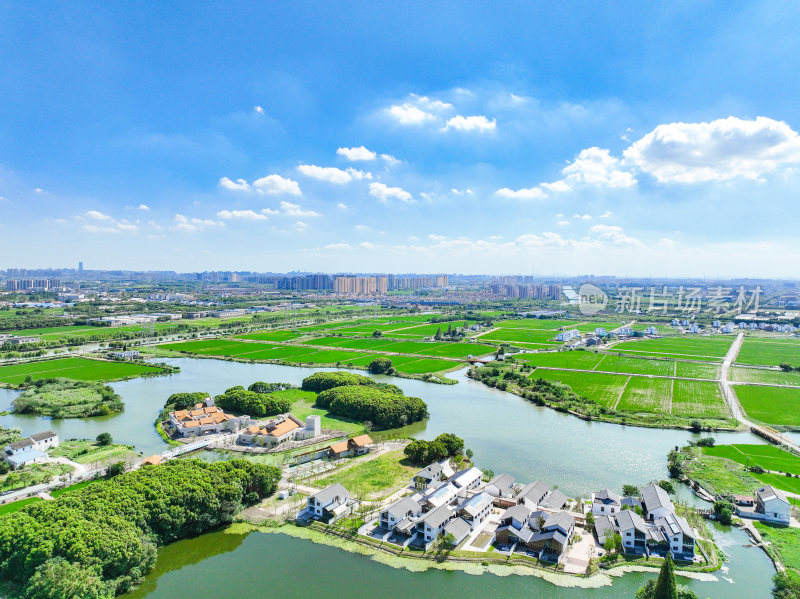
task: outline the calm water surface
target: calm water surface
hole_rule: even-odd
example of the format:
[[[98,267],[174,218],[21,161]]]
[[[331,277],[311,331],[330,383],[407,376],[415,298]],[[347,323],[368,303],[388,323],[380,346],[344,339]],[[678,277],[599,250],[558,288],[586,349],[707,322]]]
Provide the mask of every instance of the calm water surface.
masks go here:
[[[562,589],[532,577],[476,576],[458,572],[433,571],[413,573],[379,564],[365,557],[281,535],[255,533],[245,536],[216,533],[169,546],[161,550],[158,566],[135,597],[259,597],[263,596],[337,598],[345,591],[351,598],[404,597],[415,592],[436,596],[484,597],[490,594],[500,597],[608,598],[631,597],[647,576],[627,575],[610,587],[594,590]],[[402,429],[399,435],[430,439],[444,431],[462,435],[480,467],[513,474],[521,482],[541,478],[572,496],[585,496],[604,486],[619,490],[624,483],[639,484],[666,477],[666,452],[697,436],[685,431],[646,429],[585,421],[542,407],[468,379],[462,371],[450,375],[460,383],[448,386],[391,377],[374,377],[400,386],[406,394],[423,398],[429,406],[431,419]],[[125,413],[108,417],[57,421],[34,416],[0,415],[0,426],[17,426],[27,434],[51,428],[63,437],[93,438],[101,432],[110,432],[116,442],[130,444],[146,454],[162,451],[167,447],[153,429],[153,422],[170,393],[202,390],[215,395],[237,384],[246,386],[257,380],[299,384],[306,375],[326,369],[181,358],[164,360],[181,367],[180,373],[111,384],[125,401]],[[761,551],[746,547],[747,537],[738,530],[717,529],[715,535],[729,559],[730,572],[715,583],[689,583],[703,597],[731,599],[769,597],[771,564]],[[715,434],[719,443],[762,441],[747,432]],[[17,393],[0,389],[0,410],[8,409]],[[303,576],[301,583],[287,572],[297,573],[300,564],[305,564],[312,576]],[[679,498],[692,503],[700,502],[682,486]],[[276,580],[289,581],[276,588]]]

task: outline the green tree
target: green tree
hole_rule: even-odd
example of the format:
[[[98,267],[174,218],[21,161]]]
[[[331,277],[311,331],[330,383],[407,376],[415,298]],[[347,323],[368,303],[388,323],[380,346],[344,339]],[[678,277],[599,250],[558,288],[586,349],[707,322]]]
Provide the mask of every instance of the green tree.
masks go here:
[[[420,465],[424,463],[428,454],[428,442],[423,440],[414,440],[405,447],[404,454],[411,463]]]
[[[658,486],[665,490],[669,494],[674,495],[676,491],[673,485],[672,485],[671,481],[667,480],[661,480],[657,482]]]
[[[725,525],[730,525],[732,522],[734,511],[734,506],[730,501],[720,500],[714,503],[714,511],[717,521]]]
[[[374,330],[376,331],[373,331],[372,336],[374,338],[379,338],[383,336],[383,335],[382,331],[378,330]]]
[[[392,362],[390,358],[384,357],[377,357],[370,362],[368,366],[368,371],[374,374],[383,374],[388,372],[392,367]]]
[[[112,477],[117,476],[125,472],[126,466],[124,461],[118,461],[109,465],[107,469],[107,476]]]
[[[446,447],[448,456],[451,457],[462,454],[464,447],[464,440],[452,433],[442,433],[436,437],[435,441],[440,442]]]
[[[441,441],[435,440],[428,445],[427,460],[429,462],[437,462],[446,459],[448,455],[447,447]]]
[[[633,497],[638,496],[639,492],[639,488],[635,485],[625,484],[622,489],[623,496],[629,497]]]
[[[109,432],[104,432],[97,435],[96,440],[97,444],[101,446],[107,446],[112,444],[113,440],[112,436]]]
[[[23,595],[24,599],[109,599],[115,596],[108,585],[104,583],[96,568],[67,561],[62,558],[57,558],[49,560],[39,567],[26,585]]]
[[[772,594],[774,599],[796,599],[800,598],[800,575],[790,571],[792,573],[782,572],[776,573],[773,578],[773,587]]]
[[[655,584],[653,599],[678,599],[677,585],[671,553],[667,553],[667,555],[662,566]]]

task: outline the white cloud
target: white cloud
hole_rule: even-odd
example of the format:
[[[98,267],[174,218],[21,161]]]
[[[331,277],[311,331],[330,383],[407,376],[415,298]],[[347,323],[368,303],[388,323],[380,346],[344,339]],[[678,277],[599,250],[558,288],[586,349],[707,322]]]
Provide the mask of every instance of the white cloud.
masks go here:
[[[444,126],[443,131],[454,130],[467,132],[471,131],[486,132],[490,132],[496,130],[496,119],[489,120],[486,116],[481,115],[469,116],[456,115],[448,120]]]
[[[209,219],[190,218],[182,214],[175,214],[173,230],[191,232],[201,232],[207,227],[224,227],[225,223],[221,221],[216,221]]]
[[[145,211],[149,211],[150,209],[149,205],[141,204],[136,207],[137,210]]]
[[[220,187],[230,190],[239,191],[249,191],[251,188],[247,181],[243,179],[237,179],[235,182],[227,177],[223,177],[219,179],[219,183]]]
[[[256,105],[255,107],[254,105],[254,111],[259,114],[264,114],[264,109],[260,105]]]
[[[389,187],[382,183],[375,182],[370,184],[369,189],[371,195],[384,202],[394,198],[406,202],[410,202],[414,200],[411,194],[403,189],[398,187]]]
[[[362,145],[363,146],[349,148],[341,147],[337,149],[337,154],[342,156],[351,161],[374,161],[377,157],[377,153],[368,149]]]
[[[561,172],[566,176],[564,181],[571,187],[576,183],[584,183],[592,185],[620,188],[634,186],[637,182],[632,173],[618,169],[620,160],[610,155],[610,150],[593,147],[582,150],[571,164],[564,168]],[[556,185],[563,182],[557,182],[550,185]]]
[[[454,106],[450,103],[427,97],[428,96],[419,96],[415,94],[410,94],[410,97],[415,104],[423,109],[435,112],[439,112],[450,111],[454,109]]]
[[[400,163],[401,161],[393,156],[388,154],[380,154],[380,158],[386,162],[388,166],[393,166]]]
[[[753,120],[744,120],[734,117],[709,122],[689,123],[682,122],[660,125],[625,150],[623,156],[627,163],[653,176],[660,182],[692,183],[737,178],[755,179],[782,166],[800,163],[800,137],[787,123],[760,116]]]
[[[566,192],[572,189],[569,184],[562,180],[551,183],[543,183],[539,186],[549,191],[558,193],[561,192]]]
[[[111,221],[115,220],[110,216],[95,210],[91,210],[86,212],[84,216],[90,220],[101,221]]]
[[[338,209],[343,211],[348,209],[348,207],[346,204],[342,203],[338,203],[337,206]]]
[[[342,184],[347,183],[353,180],[372,179],[371,173],[351,168],[344,170],[334,167],[324,167],[313,165],[300,164],[297,168],[299,172],[312,178],[325,181],[336,184]]]
[[[578,213],[575,213],[572,218],[575,219],[590,220],[593,218],[588,214],[584,214],[582,215]]]
[[[38,187],[34,189],[35,194],[36,193],[44,193],[44,190],[41,188]]]
[[[599,224],[591,227],[590,230],[598,234],[599,239],[609,241],[615,245],[627,245],[635,247],[644,247],[642,243],[639,239],[624,234],[622,228],[618,226],[606,225]]]
[[[524,188],[517,190],[513,190],[509,188],[504,188],[498,189],[495,193],[497,196],[510,199],[521,199],[525,200],[532,199],[541,199],[547,197],[547,194],[541,189],[537,187],[532,188]]]
[[[409,102],[398,105],[394,105],[386,109],[386,113],[393,119],[402,125],[419,125],[436,120],[436,116],[419,108]]]
[[[561,220],[556,223],[560,226],[570,225],[570,221],[568,220]]]
[[[608,218],[612,216],[613,214],[613,212],[607,210],[602,214],[598,217],[601,218]]]
[[[280,206],[282,214],[294,217],[316,217],[321,216],[319,213],[312,210],[305,210],[300,205],[285,201],[281,201]]]
[[[276,174],[272,174],[265,177],[257,179],[252,185],[258,192],[272,195],[283,194],[301,196],[302,192],[299,185],[296,181],[281,176]]]
[[[305,230],[308,226],[307,223],[298,220],[295,224],[296,229],[301,232]]]
[[[267,216],[248,209],[249,210],[222,210],[217,213],[217,217],[226,220],[260,220],[264,221],[268,219]]]
[[[354,229],[361,231],[370,231],[371,227],[361,224],[356,224],[355,226],[354,224]]]

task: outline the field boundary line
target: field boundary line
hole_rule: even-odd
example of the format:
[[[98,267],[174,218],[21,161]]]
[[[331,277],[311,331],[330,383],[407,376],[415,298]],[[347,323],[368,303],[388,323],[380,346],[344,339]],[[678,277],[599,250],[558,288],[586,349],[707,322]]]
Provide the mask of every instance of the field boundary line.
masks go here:
[[[672,414],[675,383],[675,379],[674,377],[671,381],[669,401],[667,413]]]
[[[605,360],[608,355],[609,354],[603,354],[602,358],[598,361],[596,365],[591,369],[591,371],[595,371],[598,366]]]
[[[618,396],[611,409],[612,409],[616,410],[619,403],[624,393],[631,378],[631,376],[628,376]]]

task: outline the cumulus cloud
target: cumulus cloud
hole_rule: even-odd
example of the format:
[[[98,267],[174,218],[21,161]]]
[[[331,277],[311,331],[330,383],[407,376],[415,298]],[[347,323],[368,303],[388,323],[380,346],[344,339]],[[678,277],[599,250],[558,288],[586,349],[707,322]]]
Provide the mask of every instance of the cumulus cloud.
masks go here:
[[[299,196],[302,194],[299,183],[291,179],[275,174],[272,174],[265,177],[255,180],[252,185],[254,189],[262,193],[273,195],[283,194]]]
[[[342,203],[338,203],[337,206],[338,209],[343,211],[348,209],[348,207],[346,204]]]
[[[498,189],[495,193],[497,196],[510,199],[521,199],[525,200],[534,199],[541,199],[547,197],[547,195],[540,187],[534,187],[532,188],[524,188],[516,190],[513,190],[509,188],[504,188]]]
[[[145,211],[149,211],[150,209],[149,205],[141,204],[136,207],[137,210]]]
[[[386,114],[401,125],[419,125],[436,120],[436,116],[419,108],[413,104],[407,102],[405,103],[391,106],[386,109]]]
[[[610,150],[595,147],[582,150],[571,164],[564,168],[561,172],[566,175],[565,180],[554,184],[565,183],[571,187],[576,183],[584,183],[592,185],[620,188],[634,186],[637,182],[631,173],[620,169],[620,160],[610,155]]]
[[[733,117],[708,122],[692,123],[680,122],[660,125],[626,149],[622,155],[627,163],[653,176],[660,182],[692,183],[737,178],[755,179],[784,165],[800,163],[800,137],[787,123],[760,116],[753,120],[745,120]]]
[[[239,191],[249,191],[251,188],[249,184],[246,180],[242,179],[237,179],[235,182],[227,177],[223,177],[219,179],[219,183],[220,187],[230,190]]]
[[[305,210],[298,204],[285,201],[281,201],[280,206],[280,212],[285,215],[295,217],[316,217],[321,216],[319,213],[312,210]]]
[[[496,119],[489,120],[486,116],[480,115],[468,116],[457,115],[448,119],[442,131],[454,130],[468,132],[472,131],[483,132],[490,132],[496,130]]]
[[[375,182],[370,184],[369,188],[370,194],[383,202],[387,202],[391,199],[397,199],[406,202],[410,202],[414,200],[410,193],[399,187],[389,187],[382,183]]]
[[[541,183],[540,187],[549,191],[558,193],[562,192],[571,191],[571,186],[564,181],[560,180],[552,183]]]
[[[107,215],[95,210],[90,210],[83,215],[90,220],[101,221],[111,221],[114,219],[109,215]]]
[[[371,173],[351,168],[344,170],[334,167],[324,167],[313,165],[300,164],[297,169],[300,173],[312,178],[325,181],[336,184],[342,184],[347,183],[353,180],[372,179]]]
[[[639,239],[624,234],[622,228],[618,226],[598,224],[591,227],[590,230],[598,234],[599,239],[609,241],[615,245],[626,245],[636,247],[644,247],[642,243]]]
[[[362,146],[349,148],[341,147],[337,149],[337,154],[344,157],[348,160],[353,161],[372,161],[377,159],[377,153],[368,149],[362,145]]]
[[[176,214],[174,218],[174,224],[171,228],[178,231],[193,232],[200,232],[209,227],[224,227],[225,223],[221,221],[216,221],[212,219],[207,219],[191,218],[181,214]]]
[[[268,218],[265,214],[256,212],[248,209],[249,210],[222,210],[217,213],[217,217],[226,220],[259,220],[266,221]]]
[[[264,109],[260,105],[256,105],[255,107],[254,105],[254,112],[258,113],[259,114],[264,114]]]

